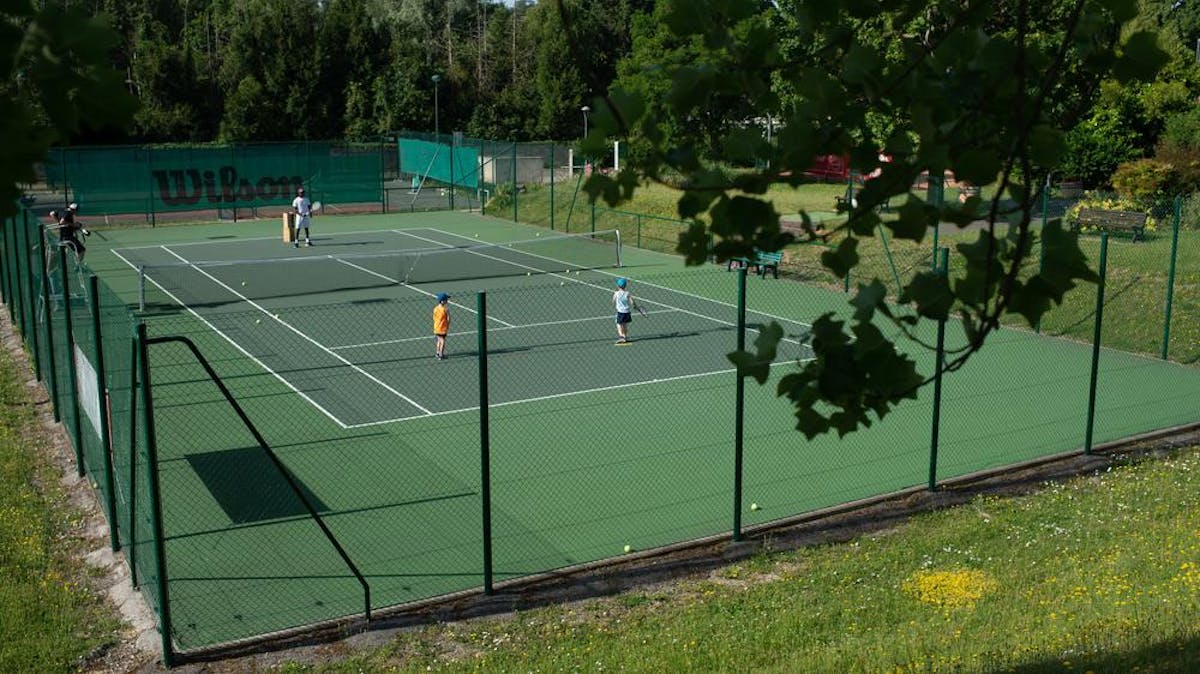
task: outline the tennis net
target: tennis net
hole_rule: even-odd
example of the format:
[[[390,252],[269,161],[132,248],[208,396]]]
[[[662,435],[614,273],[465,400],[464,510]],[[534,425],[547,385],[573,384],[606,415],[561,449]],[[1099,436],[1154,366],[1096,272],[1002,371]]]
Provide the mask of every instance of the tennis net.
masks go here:
[[[224,304],[252,299],[306,295],[398,285],[413,285],[525,275],[564,273],[621,266],[621,243],[619,230],[607,230],[588,233],[548,233],[532,239],[511,242],[432,247],[375,253],[344,254],[321,254],[305,247],[302,255],[277,258],[222,260],[202,260],[143,265],[138,268],[139,309],[144,310],[159,303],[192,307]]]

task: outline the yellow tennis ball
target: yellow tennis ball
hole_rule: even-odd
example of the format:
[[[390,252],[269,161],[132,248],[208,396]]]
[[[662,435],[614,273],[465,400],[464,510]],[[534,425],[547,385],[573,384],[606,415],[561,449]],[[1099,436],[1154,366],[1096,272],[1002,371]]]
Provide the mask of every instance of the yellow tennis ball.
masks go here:
[[[255,322],[257,324],[261,323],[261,319],[256,319]]]
[[[244,281],[242,281],[240,285],[244,287],[248,284]]]
[[[625,544],[623,550],[625,553],[629,553],[633,551],[633,547],[629,544]]]
[[[750,510],[753,511],[758,511],[760,508],[759,504],[753,502],[750,506]]]
[[[479,235],[477,234],[474,235],[475,238],[479,238]]]

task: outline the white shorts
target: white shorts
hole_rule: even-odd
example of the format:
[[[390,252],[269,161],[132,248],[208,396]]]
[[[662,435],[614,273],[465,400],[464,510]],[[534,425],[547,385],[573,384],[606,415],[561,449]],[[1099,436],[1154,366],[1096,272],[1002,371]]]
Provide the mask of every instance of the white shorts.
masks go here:
[[[308,229],[310,226],[311,216],[297,216],[296,229]]]

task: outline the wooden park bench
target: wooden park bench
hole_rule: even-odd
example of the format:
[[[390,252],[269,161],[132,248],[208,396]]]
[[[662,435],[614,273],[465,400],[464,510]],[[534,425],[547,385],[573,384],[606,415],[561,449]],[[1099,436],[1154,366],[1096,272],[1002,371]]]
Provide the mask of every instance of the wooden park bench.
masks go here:
[[[1072,225],[1072,230],[1079,230],[1085,227],[1095,227],[1104,231],[1131,231],[1133,242],[1144,240],[1144,233],[1147,217],[1146,213],[1139,211],[1133,211],[1111,210],[1095,208],[1081,208],[1078,214],[1078,218]]]
[[[761,277],[765,278],[766,272],[769,270],[773,272],[773,277],[777,279],[779,274],[779,265],[782,259],[782,252],[768,252],[756,250],[754,258],[730,258],[727,263],[727,270],[748,266],[753,269]]]

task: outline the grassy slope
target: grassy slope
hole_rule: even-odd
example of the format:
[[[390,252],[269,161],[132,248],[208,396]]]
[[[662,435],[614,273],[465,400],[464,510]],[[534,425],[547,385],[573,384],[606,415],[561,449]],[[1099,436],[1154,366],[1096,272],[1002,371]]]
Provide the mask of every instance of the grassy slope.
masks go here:
[[[81,515],[69,508],[65,490],[60,486],[58,472],[47,460],[50,451],[44,444],[29,393],[8,351],[0,350],[0,588],[0,672],[49,672],[73,670],[92,651],[113,641],[117,623],[108,605],[86,585],[86,570],[79,560]]]
[[[1158,232],[1148,241],[1135,244],[1116,237],[1111,241],[1108,258],[1108,283],[1103,344],[1122,350],[1158,355],[1162,344],[1165,302],[1171,246],[1170,233]],[[638,190],[633,200],[614,209],[597,208],[596,229],[621,229],[624,242],[673,253],[682,224],[675,219],[678,192],[655,184]],[[1170,338],[1170,359],[1185,363],[1200,363],[1200,264],[1200,231],[1182,230],[1179,243]],[[889,234],[887,247],[879,237],[860,239],[858,250],[861,261],[851,278],[852,285],[876,277],[882,279],[893,296],[897,295],[897,278],[902,285],[915,271],[931,267],[932,237],[919,242],[893,240]],[[1043,319],[1042,332],[1088,342],[1092,339],[1096,293],[1095,285],[1083,284],[1067,294],[1061,306],[1055,308]],[[775,185],[769,195],[782,217],[794,219],[803,207],[816,221],[830,216],[834,197],[844,192],[844,185],[831,183],[803,185],[796,189]],[[841,288],[846,280],[832,277],[820,264],[820,255],[828,246],[816,244],[796,244],[785,249],[783,272],[809,282]],[[582,231],[591,227],[590,209],[582,192],[571,202],[573,184],[559,184],[554,200],[555,228]],[[518,196],[518,216],[523,222],[550,226],[550,202],[548,190],[535,188]],[[954,248],[956,244],[973,242],[979,234],[970,230],[940,235],[937,246]],[[1099,263],[1099,237],[1083,236],[1080,244],[1094,269]],[[512,202],[498,200],[487,211],[501,218],[511,218]],[[1021,317],[1008,317],[1007,322],[1016,326],[1029,327]],[[1026,268],[1035,270],[1039,253],[1035,250]]]
[[[921,516],[895,529],[842,544],[762,555],[700,579],[615,597],[529,611],[509,617],[439,625],[404,634],[385,647],[319,666],[288,663],[284,671],[358,672],[443,670],[450,671],[758,671],[895,672],[1005,671],[1182,672],[1200,660],[1200,446],[1172,456],[1107,470],[1061,484],[1047,484],[1035,495],[1012,498],[982,497],[963,507]]]

